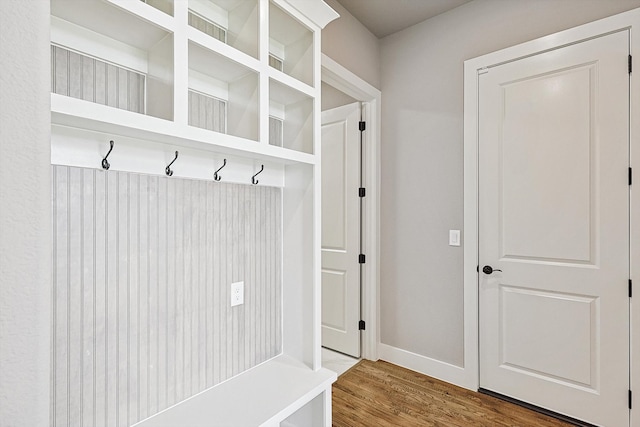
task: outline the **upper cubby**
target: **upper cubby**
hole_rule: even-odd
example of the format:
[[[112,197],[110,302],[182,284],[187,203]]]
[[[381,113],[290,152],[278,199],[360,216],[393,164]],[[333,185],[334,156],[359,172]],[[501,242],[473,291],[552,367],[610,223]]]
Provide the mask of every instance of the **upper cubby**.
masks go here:
[[[256,141],[259,139],[259,77],[256,71],[208,49],[190,40],[188,53],[189,69],[189,125]]]
[[[170,19],[166,14],[139,2],[129,5],[134,12],[115,3],[98,0],[71,1],[67,0],[51,0],[51,38],[52,46],[51,89],[53,93],[168,120],[173,120],[174,63],[173,52],[174,40]],[[145,19],[144,14],[149,14],[152,19]]]
[[[314,32],[304,25],[276,4],[269,2],[269,65],[273,68],[283,72],[303,82],[308,85],[313,86],[314,72],[313,50]]]
[[[190,26],[232,47],[253,57],[258,59],[259,33],[259,12],[257,0],[189,0],[189,13],[188,22]]]
[[[269,144],[314,155],[313,144],[314,108],[313,98],[308,95],[270,78],[269,91],[270,95],[269,104]]]

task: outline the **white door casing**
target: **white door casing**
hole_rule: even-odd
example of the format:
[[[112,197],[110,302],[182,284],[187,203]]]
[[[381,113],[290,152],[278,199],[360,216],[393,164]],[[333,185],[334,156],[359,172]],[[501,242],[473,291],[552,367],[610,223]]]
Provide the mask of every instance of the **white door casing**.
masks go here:
[[[627,392],[629,385],[629,302],[627,292],[629,273],[629,189],[627,179],[629,160],[629,78],[627,67],[630,34],[626,30],[492,67],[478,77],[479,259],[479,323],[480,387],[598,425],[629,426]],[[503,271],[482,274],[484,264]]]
[[[358,261],[360,250],[360,200],[358,194],[360,183],[360,132],[358,126],[361,115],[360,103],[355,103],[322,112],[322,346],[356,357],[360,357],[360,333],[358,325],[360,313],[360,265]]]

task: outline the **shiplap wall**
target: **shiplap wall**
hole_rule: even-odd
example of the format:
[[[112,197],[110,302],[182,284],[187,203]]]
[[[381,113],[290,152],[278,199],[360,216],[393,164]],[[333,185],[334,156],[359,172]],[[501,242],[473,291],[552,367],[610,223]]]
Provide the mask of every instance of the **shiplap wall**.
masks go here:
[[[189,12],[188,21],[189,25],[215,38],[220,41],[227,43],[227,31],[226,29],[199,15],[190,10]]]
[[[277,188],[210,182],[61,166],[52,166],[53,247],[53,283],[52,426],[128,426],[279,354],[281,350],[281,196],[281,190]],[[245,305],[230,307],[230,283],[245,281]]]
[[[226,133],[226,126],[227,106],[226,101],[207,95],[196,92],[190,89],[188,94],[189,108],[189,112],[188,117],[189,125],[222,133]]]
[[[63,47],[51,45],[51,92],[138,113],[145,113],[145,87],[146,75],[123,68],[70,50]]]

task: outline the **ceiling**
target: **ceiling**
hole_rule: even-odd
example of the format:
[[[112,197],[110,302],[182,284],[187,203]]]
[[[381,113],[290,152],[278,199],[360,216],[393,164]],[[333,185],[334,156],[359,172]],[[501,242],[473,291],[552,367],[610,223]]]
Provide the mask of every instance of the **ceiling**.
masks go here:
[[[389,35],[464,4],[472,0],[336,0],[343,6],[370,31],[379,38]]]

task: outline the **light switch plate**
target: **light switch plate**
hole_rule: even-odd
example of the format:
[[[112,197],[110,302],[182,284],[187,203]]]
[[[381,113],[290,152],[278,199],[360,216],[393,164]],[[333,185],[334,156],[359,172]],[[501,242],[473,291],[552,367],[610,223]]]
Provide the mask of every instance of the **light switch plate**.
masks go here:
[[[460,246],[460,230],[449,230],[449,245],[452,246]]]
[[[236,282],[231,284],[231,308],[238,305],[242,305],[244,302],[244,282]]]

